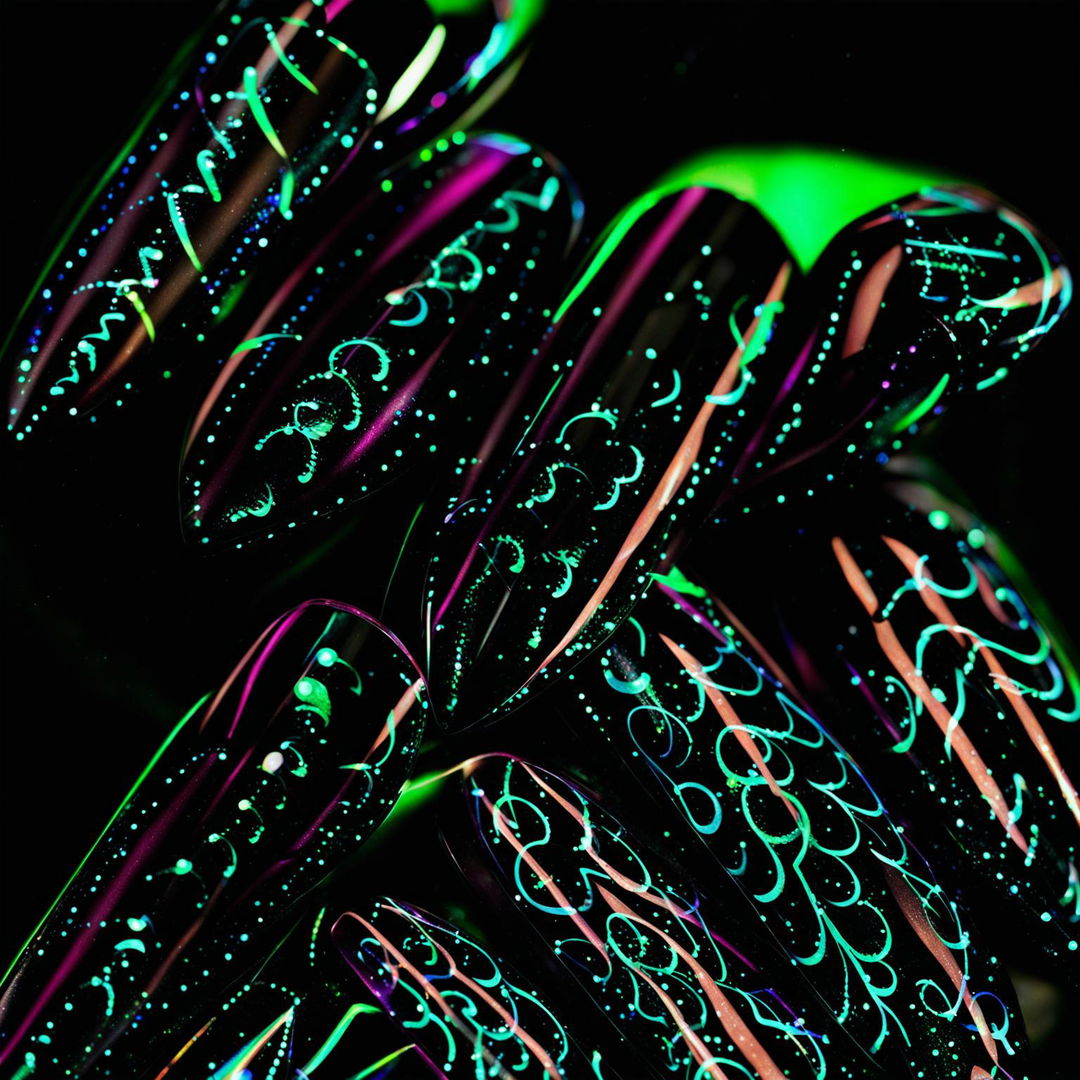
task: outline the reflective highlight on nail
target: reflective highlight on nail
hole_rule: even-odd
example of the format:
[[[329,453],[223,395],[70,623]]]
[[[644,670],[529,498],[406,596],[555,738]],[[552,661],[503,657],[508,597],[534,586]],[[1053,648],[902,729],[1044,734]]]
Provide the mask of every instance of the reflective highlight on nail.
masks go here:
[[[651,789],[661,789],[736,884],[845,1030],[890,1073],[907,1068],[909,1060],[934,1057],[942,1075],[967,1079],[973,1068],[1008,1067],[1023,1032],[1007,977],[972,931],[972,918],[940,884],[906,829],[896,824],[859,765],[821,723],[770,656],[759,648],[730,612],[708,595],[697,597],[662,586],[649,593],[597,660],[578,669],[573,685],[583,713],[599,726],[623,761]]]
[[[143,383],[171,378],[175,365],[191,365],[201,343],[218,340],[215,331],[259,272],[260,288],[273,288],[266,260],[309,216],[314,202],[335,203],[344,171],[362,182],[465,117],[480,114],[505,82],[544,5],[536,0],[476,5],[467,13],[426,12],[420,3],[373,35],[371,5],[301,0],[271,3],[264,14],[251,15],[243,3],[227,4],[166,85],[165,91],[78,211],[37,284],[6,352],[13,370],[7,422],[17,439],[90,411],[97,417],[126,403]],[[141,363],[152,352],[154,366]]]
[[[518,416],[495,451],[477,455],[478,465],[464,474],[435,543],[425,604],[432,690],[439,718],[450,727],[467,726],[519,702],[531,689],[571,668],[608,636],[638,600],[673,525],[692,521],[714,499],[752,400],[752,389],[792,274],[792,260],[773,230],[751,207],[716,189],[691,187],[664,194],[648,193],[614,220],[556,313],[557,324],[541,347],[542,365],[517,407]]]
[[[427,470],[473,449],[469,433],[492,426],[516,382],[536,364],[530,345],[542,332],[555,299],[563,257],[576,235],[581,205],[560,166],[518,139],[495,134],[452,140],[424,150],[408,167],[384,182],[384,190],[366,199],[296,267],[235,348],[198,411],[187,444],[181,487],[186,523],[193,538],[208,541],[273,533],[345,506],[419,466]]]
[[[810,987],[788,974],[776,977],[787,965],[761,937],[740,908],[722,907],[682,880],[580,788],[521,759],[492,754],[472,761],[465,787],[486,868],[495,870],[503,890],[501,901],[517,909],[555,953],[566,971],[618,1029],[639,1075],[685,1075],[718,1080],[738,1074],[766,1078],[864,1075],[865,1059],[823,1013]]]
[[[2,1008],[7,1039],[0,1050],[0,1062],[21,1062],[28,1052],[48,1071],[102,1069],[143,1053],[160,1026],[240,976],[267,949],[268,937],[315,885],[372,833],[392,807],[412,768],[426,707],[418,668],[396,640],[359,610],[331,601],[311,601],[293,609],[268,627],[217,693],[204,699],[180,722],[145,771],[15,963]]]
[[[799,303],[778,330],[773,352],[784,360],[768,414],[741,451],[733,473],[740,486],[725,490],[720,503],[723,513],[747,512],[752,500],[808,497],[850,478],[854,471],[886,462],[957,395],[994,388],[1055,325],[1071,301],[1073,283],[1059,251],[1030,221],[988,192],[964,186],[929,186],[854,220],[832,240],[809,274]]]

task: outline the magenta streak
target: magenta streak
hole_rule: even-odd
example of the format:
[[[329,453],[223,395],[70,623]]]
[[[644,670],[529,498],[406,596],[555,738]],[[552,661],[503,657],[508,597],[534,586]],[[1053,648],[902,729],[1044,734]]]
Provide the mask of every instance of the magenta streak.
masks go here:
[[[337,16],[350,6],[352,0],[329,0],[324,9],[327,24],[331,23]]]
[[[279,383],[292,372],[307,350],[309,342],[315,341],[346,301],[353,303],[352,297],[370,282],[375,275],[411,246],[419,244],[424,233],[438,226],[462,202],[472,196],[512,159],[512,155],[501,149],[484,146],[476,148],[475,156],[452,181],[436,189],[423,209],[407,222],[373,262],[363,264],[362,273],[349,289],[304,336],[304,341],[294,343],[296,353],[289,368],[282,366],[280,374],[262,398],[264,402],[274,399]],[[245,335],[245,341],[260,335],[295,287],[339,233],[354,222],[370,206],[366,202],[351,214],[307,257],[277,292]],[[202,490],[200,501],[205,511],[215,503],[235,464],[246,451],[246,444],[251,432],[264,414],[264,409],[256,408],[232,445],[229,453]],[[185,455],[189,452],[201,426],[237,369],[246,359],[246,353],[234,353],[227,362],[199,411],[199,416],[187,441]]]
[[[348,770],[348,775],[335,795],[310,825],[293,843],[290,850],[294,852],[300,852],[311,840],[314,835],[322,826],[326,819],[340,803],[358,775],[357,770]]]
[[[687,188],[678,198],[650,238],[643,246],[615,287],[611,300],[604,307],[604,313],[579,353],[569,376],[548,408],[535,437],[538,446],[544,441],[554,423],[563,418],[564,407],[589,364],[606,339],[611,328],[623,313],[663,249],[709,191],[705,188]],[[511,482],[505,486],[497,502],[487,516],[480,535],[473,544],[450,588],[437,609],[434,622],[437,627],[456,595],[484,543],[507,502],[517,489],[519,479],[531,460],[526,456]]]
[[[740,476],[759,446],[769,425],[781,405],[800,377],[808,361],[817,335],[816,331],[811,333],[797,359],[785,378],[784,382],[758,429],[748,442],[737,464],[732,472],[732,476]]]
[[[485,144],[476,144],[473,148],[474,157],[453,179],[433,191],[432,196],[376,259],[368,273],[374,274],[399,255],[401,251],[416,243],[421,235],[435,227],[449,216],[452,210],[463,204],[494,178],[515,157],[506,150]]]
[[[687,600],[684,595],[657,581],[657,586],[664,594],[681,608],[697,620],[715,638],[726,648],[730,648],[732,644],[731,640],[713,624],[712,620]]]
[[[419,370],[399,389],[334,471],[336,476],[351,469],[375,441],[382,436],[398,414],[403,412],[413,400],[453,336],[452,334],[443,340]]]
[[[237,708],[230,723],[226,738],[232,738],[235,733],[255,683],[264,665],[283,637],[298,620],[303,612],[305,605],[301,605],[280,618],[277,628],[273,631],[269,641],[252,664]]]
[[[122,900],[127,887],[136,874],[142,871],[147,861],[152,857],[181,812],[196,793],[217,760],[216,755],[212,755],[202,762],[170,805],[164,809],[153,825],[147,828],[113,883],[109,887],[90,915],[84,928],[8,1043],[6,1049],[0,1051],[0,1065],[14,1052],[22,1038],[88,951],[100,931],[100,923],[105,922]]]

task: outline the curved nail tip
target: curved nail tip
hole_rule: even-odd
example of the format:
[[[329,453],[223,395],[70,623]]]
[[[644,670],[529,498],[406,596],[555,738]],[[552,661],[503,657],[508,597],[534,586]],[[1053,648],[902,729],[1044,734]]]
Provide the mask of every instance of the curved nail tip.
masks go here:
[[[989,552],[988,529],[924,491],[919,512],[899,504],[883,505],[874,530],[849,525],[832,541],[830,582],[840,587],[821,610],[830,619],[826,634],[797,633],[797,641],[853,702],[877,718],[866,736],[868,750],[887,756],[889,768],[877,771],[903,797],[922,789],[950,815],[949,840],[938,845],[980,882],[972,901],[1005,912],[1036,953],[1053,962],[1075,984],[1080,983],[1080,946],[1076,924],[1080,768],[1070,719],[1080,715],[1080,690],[1071,661],[1024,600],[1011,574],[1006,573]],[[927,835],[938,836],[941,821],[927,820],[919,801],[905,803],[914,819],[927,821]],[[843,634],[843,665],[827,653]],[[979,839],[953,847],[953,832]],[[862,632],[852,636],[844,631],[850,623]]]
[[[470,1070],[482,1064],[489,1075],[509,1071],[538,1080],[584,1074],[589,1070],[579,1057],[564,1022],[525,977],[457,927],[420,909],[383,896],[361,912],[345,912],[335,923],[331,934],[343,958],[436,1070],[451,1076],[456,1074],[455,1062],[467,1062]]]
[[[388,814],[410,773],[424,725],[425,692],[415,664],[392,637],[361,611],[332,601],[310,601],[291,610],[269,626],[218,691],[200,704],[178,725],[18,959],[5,1006],[9,1040],[0,1050],[0,1060],[12,1061],[30,1046],[43,1066],[79,1071],[141,1042],[162,1016],[218,992],[257,958],[272,933],[333,868],[348,858]]]
[[[414,470],[447,467],[470,451],[469,433],[496,427],[516,380],[536,364],[529,347],[544,329],[554,298],[560,263],[577,230],[580,212],[574,187],[559,164],[522,141],[495,133],[426,149],[410,166],[385,181],[386,192],[364,205],[353,220],[305,259],[229,360],[199,411],[188,444],[181,484],[186,532],[203,543],[264,537],[346,507]]]
[[[545,364],[523,399],[519,419],[503,441],[504,448],[467,476],[435,541],[425,616],[431,657],[429,678],[444,718],[468,700],[472,719],[490,715],[568,671],[600,644],[631,611],[675,525],[691,526],[719,493],[732,449],[755,407],[751,371],[763,362],[793,269],[793,260],[772,227],[751,206],[717,190],[695,187],[635,203],[615,221],[560,304],[555,327],[541,348]]]
[[[834,1012],[818,990],[819,969],[778,950],[776,940],[758,933],[765,924],[715,879],[705,894],[618,822],[578,785],[522,760],[492,756],[479,761],[466,779],[465,792],[480,841],[480,860],[495,867],[503,882],[503,901],[523,914],[607,1015],[618,1020],[621,1035],[647,1060],[672,1045],[689,1008],[714,1045],[734,1054],[730,1061],[763,1076],[817,1076],[851,1067],[860,1076],[870,1059],[893,1072],[906,1072],[912,1051],[904,1034],[884,1047],[885,1034],[912,1024],[908,1010],[895,1009],[892,994],[882,994],[879,1044],[867,1046],[870,1036],[852,1040],[852,1003]],[[931,885],[906,866],[881,863],[887,901],[902,912],[906,963],[889,968],[925,1019],[924,1037],[930,1047],[939,1047],[944,1019],[927,992],[953,1000],[961,996],[948,1033],[958,1076],[997,1065],[1009,1069],[1022,1064],[1023,1025],[1000,972],[976,970],[968,962],[969,941],[945,944],[955,916],[940,911]],[[694,995],[673,1003],[649,976],[660,969]],[[681,835],[665,832],[665,847],[679,848]],[[828,910],[849,900],[839,894],[823,902]],[[726,1045],[741,1018],[744,1036]],[[880,947],[867,954],[848,952],[872,963]],[[783,887],[778,873],[772,884]]]
[[[774,350],[788,368],[768,417],[743,452],[734,472],[741,486],[725,492],[721,501],[735,509],[761,497],[753,488],[768,481],[780,502],[844,483],[856,469],[884,464],[957,395],[993,388],[1054,327],[1071,301],[1072,280],[1058,250],[1035,226],[988,192],[945,185],[924,190],[864,215],[839,232],[810,271],[801,298],[779,328]]]
[[[791,958],[811,958],[816,994],[874,1060],[899,1063],[912,1051],[921,1059],[938,1045],[944,1021],[918,990],[941,977],[943,966],[963,973],[972,986],[1006,985],[1006,977],[975,934],[970,913],[944,890],[917,846],[919,836],[897,823],[860,766],[804,702],[771,655],[757,647],[738,619],[710,596],[691,596],[661,585],[637,606],[634,626],[622,626],[598,660],[577,671],[574,710],[599,728],[625,765],[651,791],[659,793],[699,837]],[[978,1036],[960,1027],[949,1035],[974,1064],[986,1051]],[[924,948],[929,924],[912,906],[913,901],[937,923],[932,932],[942,942],[964,942],[963,947]],[[853,984],[849,970],[850,957],[858,954],[863,978]]]
[[[525,916],[578,985],[612,1023],[643,1075],[666,1075],[671,1068],[692,1070],[707,1059],[760,1076],[816,1076],[860,1056],[820,1009],[812,991],[793,976],[776,980],[777,958],[765,956],[751,921],[741,918],[732,941],[733,919],[689,882],[682,880],[578,785],[520,759],[493,755],[477,760],[464,785],[485,862],[494,866],[503,884],[505,902]]]
[[[402,22],[396,40],[372,40],[359,5],[283,4],[277,16],[247,17],[224,8],[183,70],[148,116],[92,194],[59,243],[14,333],[8,427],[19,442],[42,429],[129,403],[143,384],[170,376],[203,342],[218,340],[218,328],[258,270],[264,283],[266,258],[316,201],[330,200],[340,178],[367,145],[368,172],[391,163],[457,121],[470,106],[478,115],[486,105],[490,85],[527,40],[541,8],[526,12],[485,3],[472,18]]]

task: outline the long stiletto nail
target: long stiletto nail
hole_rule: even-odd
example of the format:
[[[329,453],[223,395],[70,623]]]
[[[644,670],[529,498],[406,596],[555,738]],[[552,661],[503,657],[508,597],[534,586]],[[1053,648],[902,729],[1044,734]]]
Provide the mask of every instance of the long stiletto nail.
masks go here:
[[[661,587],[648,595],[600,656],[577,670],[565,707],[596,722],[620,757],[650,790],[660,789],[735,882],[846,1031],[892,1076],[912,1060],[928,1060],[946,1037],[951,1042],[951,1068],[964,1078],[999,1064],[1007,1068],[1019,1016],[1007,978],[972,932],[971,917],[941,885],[908,832],[896,823],[859,766],[815,716],[775,662],[717,601]],[[947,998],[960,1004],[954,1014],[943,1017],[939,1002]]]
[[[837,234],[809,273],[798,309],[789,312],[774,341],[774,353],[784,359],[783,378],[768,416],[744,447],[734,468],[735,485],[722,494],[722,513],[745,511],[748,499],[804,497],[847,481],[855,470],[886,462],[956,396],[994,388],[1055,325],[1072,299],[1071,276],[1055,246],[1029,221],[988,192],[959,186],[929,186],[859,218]]]
[[[18,439],[75,415],[125,404],[143,383],[171,377],[173,367],[187,365],[245,291],[272,289],[277,272],[271,264],[282,237],[302,226],[314,203],[333,203],[345,193],[338,181],[346,169],[366,180],[461,118],[466,107],[481,109],[542,10],[542,5],[478,3],[467,17],[417,3],[403,19],[395,1],[391,32],[372,33],[370,5],[318,0],[276,1],[262,14],[249,14],[247,4],[228,4],[194,51],[196,58],[173,82],[77,214],[39,280],[7,353],[13,371],[7,423]],[[149,370],[141,362],[151,352],[156,362]]]
[[[674,182],[644,195],[612,223],[556,313],[556,326],[541,347],[543,366],[519,405],[519,418],[495,452],[464,476],[434,546],[425,611],[435,714],[451,728],[466,727],[517,702],[533,687],[573,666],[602,642],[633,608],[675,522],[696,520],[698,508],[707,512],[751,406],[756,369],[771,359],[763,356],[792,271],[792,259],[773,229],[752,207],[722,191]]]
[[[221,989],[263,954],[269,933],[385,818],[411,771],[426,708],[418,669],[396,639],[360,611],[332,601],[310,601],[285,614],[263,633],[219,691],[185,716],[155,757],[17,960],[2,1007],[6,1037],[0,1061],[20,1063],[30,1053],[45,1071],[86,1069],[106,1056],[119,1063],[156,1030],[159,1017],[176,1018],[178,1011]]]
[[[438,1076],[518,1076],[546,1080],[591,1075],[591,1066],[572,1039],[565,1022],[527,979],[458,928],[423,911],[383,897],[359,912],[345,912],[336,922],[331,934],[342,955],[416,1046]]]
[[[427,472],[473,453],[472,433],[493,428],[517,384],[537,362],[532,345],[542,333],[557,295],[562,261],[576,234],[581,205],[558,163],[510,136],[493,134],[453,140],[428,149],[359,206],[350,219],[308,255],[257,318],[224,367],[198,412],[187,443],[181,486],[185,522],[192,537],[208,542],[279,531],[349,504],[419,466]]]
[[[412,1057],[411,1038],[402,1039],[382,1008],[357,999],[353,977],[330,941],[331,915],[324,906],[292,927],[280,941],[275,941],[257,965],[216,1000],[198,1002],[189,1016],[159,1016],[151,1046],[146,1053],[147,1067],[138,1073],[129,1058],[110,1073],[95,1072],[135,1080],[178,1080],[182,1077],[306,1077],[316,1074],[343,1077],[362,1075],[386,1077],[393,1063],[405,1064]]]
[[[756,929],[736,893],[735,905],[715,903],[650,851],[578,786],[519,759],[491,755],[472,761],[465,789],[480,842],[481,860],[500,882],[495,902],[513,909],[528,921],[588,997],[615,1026],[609,1034],[631,1054],[639,1075],[670,1075],[672,1071],[717,1079],[739,1072],[771,1079],[848,1074],[856,1061],[865,1070],[866,1058],[829,1017],[810,988]],[[598,1045],[604,1044],[604,1032],[597,1030]]]
[[[1024,601],[1015,583],[988,551],[989,530],[970,519],[965,527],[952,527],[957,514],[924,490],[918,497],[929,516],[890,500],[879,502],[872,529],[861,519],[836,522],[833,536],[819,535],[808,554],[830,569],[820,582],[792,586],[782,607],[789,631],[806,658],[851,706],[853,736],[865,741],[867,768],[902,795],[911,818],[935,821],[945,847],[981,883],[972,898],[1009,911],[1008,922],[1032,944],[1028,954],[1046,956],[1060,975],[1079,981],[1077,918],[1080,911],[1080,807],[1076,741],[1072,726],[1080,712],[1075,668]],[[798,610],[804,603],[819,613],[812,633]]]

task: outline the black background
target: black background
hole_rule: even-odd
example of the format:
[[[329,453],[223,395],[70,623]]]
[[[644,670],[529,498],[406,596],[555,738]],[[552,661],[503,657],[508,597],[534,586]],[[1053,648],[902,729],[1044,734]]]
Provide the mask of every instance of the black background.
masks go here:
[[[980,181],[1031,216],[1077,264],[1075,145],[1077,5],[1058,2],[729,3],[724,0],[567,0],[556,7],[515,87],[484,120],[547,147],[566,162],[583,190],[589,233],[681,155],[718,143],[801,140],[932,165]],[[363,507],[334,557],[296,571],[302,549],[267,546],[216,560],[183,544],[177,519],[175,478],[180,439],[195,401],[158,396],[118,439],[101,444],[86,426],[40,442],[3,446],[4,715],[0,787],[0,886],[3,902],[0,960],[10,956],[71,871],[165,731],[200,694],[220,681],[264,624],[291,604],[320,594],[372,607],[382,594],[382,571],[368,559]],[[0,25],[2,88],[0,241],[2,330],[6,333],[77,193],[127,137],[156,74],[210,6],[185,0],[6,0]],[[1074,558],[1077,487],[1077,329],[1074,315],[997,392],[953,409],[929,443],[987,520],[1003,529],[1074,636],[1079,634],[1080,596]]]

